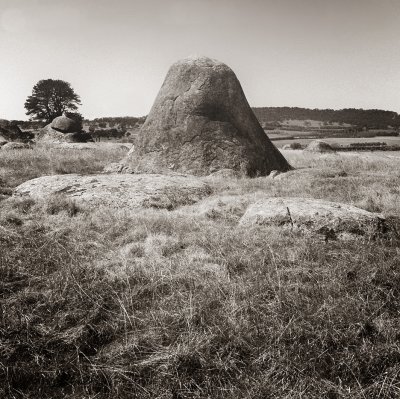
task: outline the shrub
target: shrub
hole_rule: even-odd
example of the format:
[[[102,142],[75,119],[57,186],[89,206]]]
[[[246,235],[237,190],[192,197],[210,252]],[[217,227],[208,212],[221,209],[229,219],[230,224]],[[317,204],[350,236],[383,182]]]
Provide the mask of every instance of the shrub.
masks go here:
[[[294,150],[298,149],[302,149],[304,147],[300,144],[302,143],[294,142],[290,144],[291,149],[295,149]]]

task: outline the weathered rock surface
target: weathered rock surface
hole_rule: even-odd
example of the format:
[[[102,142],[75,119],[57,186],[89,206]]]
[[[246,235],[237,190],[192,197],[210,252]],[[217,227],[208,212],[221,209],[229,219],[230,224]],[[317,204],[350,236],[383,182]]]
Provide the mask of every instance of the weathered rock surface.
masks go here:
[[[63,133],[52,128],[50,124],[48,124],[36,134],[36,141],[39,143],[51,143],[55,144],[62,143],[71,143],[75,142],[80,143],[84,143],[93,141],[91,135],[85,132]]]
[[[0,147],[2,151],[13,150],[27,149],[31,148],[29,144],[18,142],[8,142],[6,143]]]
[[[385,228],[385,219],[383,215],[369,212],[353,206],[345,204],[326,201],[317,199],[299,198],[268,198],[260,200],[249,206],[240,221],[240,225],[266,225],[286,227],[290,229],[306,231],[321,234],[328,238],[352,238],[365,235],[372,235],[384,232]]]
[[[69,118],[65,115],[64,115],[57,117],[51,122],[50,126],[55,130],[59,131],[63,133],[73,133],[79,131],[80,129],[77,123],[73,119]]]
[[[92,207],[105,206],[112,208],[126,208],[130,209],[144,207],[150,208],[173,209],[178,206],[193,203],[210,194],[211,188],[199,179],[192,176],[177,175],[173,176],[153,175],[132,175],[128,174],[102,175],[88,175],[84,176],[75,174],[63,175],[46,176],[27,181],[16,188],[14,195],[19,196],[29,196],[35,199],[44,199],[54,195],[64,195],[74,200],[79,204],[84,204]]]
[[[324,141],[320,140],[315,140],[311,142],[310,142],[305,149],[305,151],[315,152],[320,153],[335,152],[334,148],[328,143]]]
[[[92,136],[84,131],[80,130],[79,126],[74,120],[64,115],[54,119],[51,123],[47,125],[36,134],[36,141],[40,143],[51,143],[55,144],[60,143],[80,143],[93,142]]]
[[[123,151],[128,152],[132,144],[126,143],[104,142],[89,142],[85,143],[71,142],[57,142],[55,143],[41,143],[44,147],[48,147],[52,149],[69,150],[96,150],[100,149],[105,150],[119,150]]]
[[[239,82],[233,71],[226,65],[218,61],[204,57],[195,57],[176,62],[170,69],[147,118],[139,133],[136,144],[122,163],[121,172],[132,173],[167,173],[171,171],[188,173],[196,175],[207,175],[221,169],[232,169],[251,176],[268,174],[273,170],[284,171],[290,169],[289,164],[268,138],[250,107]]]

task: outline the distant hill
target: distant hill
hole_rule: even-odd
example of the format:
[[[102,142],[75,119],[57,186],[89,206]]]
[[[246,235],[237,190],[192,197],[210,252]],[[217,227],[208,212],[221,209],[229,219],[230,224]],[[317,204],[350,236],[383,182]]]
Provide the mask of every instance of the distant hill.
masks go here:
[[[325,126],[333,125],[336,126],[352,126],[360,129],[364,128],[371,129],[388,129],[392,128],[397,129],[400,127],[400,115],[393,111],[375,110],[377,109],[368,110],[349,108],[340,110],[324,109],[311,109],[295,107],[254,107],[253,110],[263,127],[268,128],[280,127],[288,124],[293,126],[293,123],[288,123],[288,121],[309,121],[308,124],[312,128],[312,121],[320,121]]]
[[[400,115],[395,112],[375,109],[369,110],[350,108],[340,110],[324,109],[312,109],[296,107],[252,107],[254,112],[260,123],[271,137],[278,139],[272,135],[303,135],[323,137],[374,137],[390,135],[398,135],[400,130]],[[146,116],[137,117],[128,116],[124,117],[104,117],[91,120],[83,119],[83,129],[96,137],[118,138],[127,137],[135,138],[146,119]],[[41,122],[27,121],[12,121],[8,122],[17,125],[24,131],[36,131],[45,125]]]

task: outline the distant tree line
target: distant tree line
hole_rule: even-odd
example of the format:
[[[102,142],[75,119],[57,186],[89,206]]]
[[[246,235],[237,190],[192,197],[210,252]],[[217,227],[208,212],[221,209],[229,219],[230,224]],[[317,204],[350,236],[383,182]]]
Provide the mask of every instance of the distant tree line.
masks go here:
[[[104,129],[94,129],[92,125],[89,129],[89,133],[91,134],[94,139],[106,138],[111,139],[109,138],[113,138],[115,139],[124,137],[127,131],[123,130],[114,128]]]
[[[143,124],[147,116],[137,117],[127,116],[125,117],[108,117],[96,118],[92,120],[85,120],[84,122],[92,125],[96,125],[102,128],[106,128],[107,126],[111,128],[116,126],[133,127],[138,126]]]
[[[397,129],[400,127],[400,115],[395,112],[374,109],[368,110],[349,108],[340,110],[326,109],[311,109],[295,107],[255,107],[253,110],[260,122],[272,127],[278,125],[277,122],[281,122],[285,120],[313,120],[325,122],[326,124],[336,122],[340,124],[348,124],[360,128],[366,127],[368,129],[385,129],[389,127]]]
[[[45,122],[37,121],[31,121],[15,120],[11,120],[10,123],[11,124],[19,126],[21,129],[26,130],[36,130],[41,128],[45,126],[46,124]]]

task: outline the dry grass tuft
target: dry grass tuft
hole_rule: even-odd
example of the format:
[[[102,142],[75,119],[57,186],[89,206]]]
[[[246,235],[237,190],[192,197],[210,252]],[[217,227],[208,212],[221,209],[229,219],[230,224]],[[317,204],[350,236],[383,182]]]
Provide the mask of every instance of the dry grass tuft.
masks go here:
[[[80,210],[79,206],[77,205],[75,201],[61,194],[56,194],[47,199],[44,204],[45,212],[51,215],[57,214],[61,212],[65,212],[69,217],[75,216]]]

